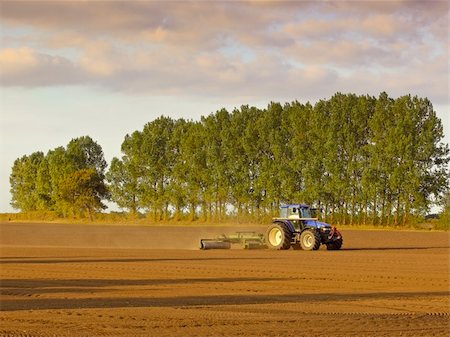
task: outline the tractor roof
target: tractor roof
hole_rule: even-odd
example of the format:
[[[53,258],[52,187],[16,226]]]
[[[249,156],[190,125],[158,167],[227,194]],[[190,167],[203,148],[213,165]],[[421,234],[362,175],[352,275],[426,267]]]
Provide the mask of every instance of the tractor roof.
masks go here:
[[[310,208],[310,206],[306,204],[287,204],[279,206],[282,208],[294,208],[292,207],[301,208]]]

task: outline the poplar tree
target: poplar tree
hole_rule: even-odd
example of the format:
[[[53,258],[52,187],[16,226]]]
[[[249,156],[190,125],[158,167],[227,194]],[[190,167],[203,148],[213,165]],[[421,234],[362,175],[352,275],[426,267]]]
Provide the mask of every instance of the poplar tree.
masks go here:
[[[143,206],[151,210],[156,221],[169,218],[169,207],[170,197],[168,188],[171,180],[173,167],[175,163],[176,154],[173,149],[171,139],[174,128],[174,119],[162,116],[152,122],[146,124],[142,132],[142,141],[138,155],[141,159],[143,175],[141,187],[143,195],[142,200]]]
[[[199,122],[186,122],[188,123],[178,124],[176,130],[176,136],[179,142],[179,156],[174,168],[174,178],[173,185],[182,186],[183,190],[178,198],[183,196],[183,202],[189,209],[189,219],[194,220],[200,216],[204,220],[206,220],[208,211],[206,193],[210,179],[207,166],[206,153],[206,134],[203,125]],[[172,193],[179,193],[179,189],[172,189]]]
[[[116,202],[119,207],[128,211],[134,216],[137,215],[140,208],[140,203],[141,193],[139,193],[140,186],[139,185],[140,175],[138,174],[139,168],[135,167],[131,158],[124,156],[122,160],[114,157],[111,162],[110,168],[106,175],[106,178],[109,183],[109,187],[112,199]]]
[[[12,169],[10,180],[11,189],[10,190],[12,197],[11,205],[16,209],[20,209],[24,212],[34,211],[39,210],[39,206],[41,203],[37,182],[37,178],[40,165],[44,159],[44,154],[41,152],[35,152],[28,156],[25,155],[15,160]]]
[[[235,158],[229,158],[227,153],[226,146],[231,136],[229,127],[231,120],[230,114],[226,109],[222,109],[213,114],[202,118],[202,123],[204,127],[206,144],[205,148],[206,154],[206,166],[208,170],[208,180],[207,187],[205,191],[205,200],[208,210],[208,219],[214,218],[219,219],[224,218],[226,211],[226,204],[230,199],[230,182],[228,169]]]

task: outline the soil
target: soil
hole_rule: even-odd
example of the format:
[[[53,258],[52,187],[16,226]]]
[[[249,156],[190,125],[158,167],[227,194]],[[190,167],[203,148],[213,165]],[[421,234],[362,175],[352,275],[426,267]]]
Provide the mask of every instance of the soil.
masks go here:
[[[1,223],[0,228],[0,336],[285,336],[450,336],[450,292],[449,271],[450,234],[442,232],[370,231],[343,231],[344,245],[341,251],[327,251],[324,246],[318,251],[300,251],[244,250],[239,247],[228,250],[198,250],[199,239],[240,230],[252,230],[263,233],[266,227],[200,227],[160,226],[152,227]]]

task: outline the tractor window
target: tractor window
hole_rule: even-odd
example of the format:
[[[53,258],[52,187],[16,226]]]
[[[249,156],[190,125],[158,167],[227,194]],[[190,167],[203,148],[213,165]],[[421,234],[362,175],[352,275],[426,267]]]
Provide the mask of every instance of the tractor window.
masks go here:
[[[305,218],[312,218],[311,212],[309,208],[303,208],[301,209],[302,211],[302,217]]]

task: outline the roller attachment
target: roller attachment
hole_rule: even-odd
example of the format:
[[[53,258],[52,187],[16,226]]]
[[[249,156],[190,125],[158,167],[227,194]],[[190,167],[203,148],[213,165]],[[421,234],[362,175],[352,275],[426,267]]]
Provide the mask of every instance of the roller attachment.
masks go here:
[[[207,239],[204,239],[200,240],[200,249],[204,250],[215,249],[230,249],[231,247],[231,243],[229,242],[222,241],[218,241]]]
[[[265,235],[254,232],[237,232],[230,235],[223,234],[215,238],[205,239],[200,239],[200,249],[206,250],[207,249],[230,249],[232,244],[239,244],[245,249],[264,249],[268,247],[265,243],[264,236]]]

